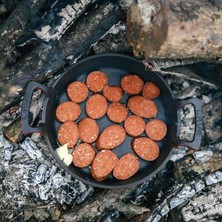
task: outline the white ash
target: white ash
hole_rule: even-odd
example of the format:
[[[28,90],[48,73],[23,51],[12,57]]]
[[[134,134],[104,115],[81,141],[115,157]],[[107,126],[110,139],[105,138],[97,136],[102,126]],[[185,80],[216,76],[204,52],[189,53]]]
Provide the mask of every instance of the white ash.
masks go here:
[[[213,152],[209,150],[207,151],[197,151],[193,153],[193,156],[196,162],[201,163],[203,163],[209,161],[213,156]]]
[[[205,177],[205,180],[207,185],[211,185],[222,181],[222,172],[220,171],[215,171],[217,172],[212,173]]]
[[[170,210],[169,206],[166,204],[165,204],[160,211],[160,213],[162,217],[166,215]]]
[[[26,137],[26,139],[20,144],[21,148],[25,150],[31,159],[35,160],[39,159],[37,160],[43,160],[42,154],[40,150],[38,149],[36,145],[31,139],[32,138]]]
[[[13,145],[1,135],[0,138],[0,172],[1,172],[0,177],[2,182],[0,186],[0,194],[4,196],[2,207],[11,208],[16,208],[18,202],[25,205],[33,205],[34,202],[41,204],[47,203],[74,204],[85,200],[89,196],[93,194],[94,190],[89,186],[84,185],[83,183],[73,178],[59,167],[55,162],[46,145],[42,142],[36,145],[28,136],[23,143],[19,145],[15,144]]]
[[[41,27],[41,29],[35,31],[36,35],[41,39],[48,42],[51,40],[59,40],[62,36],[75,21],[81,14],[85,12],[86,8],[91,4],[95,2],[95,0],[80,0],[82,1],[78,1],[73,4],[68,5],[67,4],[65,8],[62,8],[60,12],[58,12],[55,16],[59,17],[54,21],[55,24],[48,25]],[[60,20],[58,24],[58,19],[60,19]]]
[[[175,162],[183,158],[186,154],[189,149],[187,147],[183,146],[179,146],[179,147],[174,148],[173,152],[170,158],[171,161]]]
[[[170,208],[173,209],[180,205],[186,201],[185,199],[177,198],[179,197],[175,197],[171,199],[169,203]]]
[[[207,192],[203,193],[190,201],[187,205],[183,207],[181,211],[183,217],[183,221],[199,221],[203,222],[216,221],[220,221],[219,217],[222,213],[222,207],[221,198],[222,200],[221,186],[222,184],[219,183],[214,186],[211,187],[211,192]]]
[[[197,192],[199,192],[204,189],[206,185],[204,181],[202,180],[197,180],[199,181],[195,181],[194,185]]]

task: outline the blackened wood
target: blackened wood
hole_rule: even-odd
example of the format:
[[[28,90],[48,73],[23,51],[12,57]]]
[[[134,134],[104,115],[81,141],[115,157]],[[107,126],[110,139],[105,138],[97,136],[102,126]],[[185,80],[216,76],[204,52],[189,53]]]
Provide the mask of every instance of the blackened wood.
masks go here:
[[[43,20],[40,26],[35,30],[35,34],[40,38],[47,42],[51,40],[57,40],[61,38],[62,36],[66,31],[75,21],[81,14],[85,12],[87,7],[96,1],[97,0],[67,0],[63,1],[58,1],[53,4],[48,12],[43,16]]]
[[[40,82],[42,82],[63,68],[66,63],[66,57],[70,56],[77,57],[83,52],[88,49],[91,45],[99,40],[114,24],[118,23],[120,14],[119,13],[119,8],[113,3],[109,2],[105,2],[97,7],[99,8],[91,9],[87,16],[83,16],[76,21],[76,22],[59,41],[56,41],[52,44],[43,44],[38,47],[32,51],[30,55],[28,55],[22,60],[14,64],[12,68],[9,70],[11,75],[12,75],[9,80],[5,80],[8,84],[13,85],[19,85],[23,89],[29,81],[34,80]],[[5,109],[2,105],[0,108],[0,113],[2,113]],[[20,91],[21,93],[25,91]],[[13,101],[13,98],[10,100]]]
[[[14,62],[16,55],[14,55],[14,44],[16,41],[22,34],[31,16],[35,16],[35,12],[41,9],[44,5],[46,1],[47,0],[37,0],[39,1],[32,0],[28,1],[26,0],[22,0],[16,7],[14,11],[12,12],[8,18],[3,24],[1,27],[0,32],[1,33],[0,38],[0,65],[5,66],[8,62],[10,63]]]

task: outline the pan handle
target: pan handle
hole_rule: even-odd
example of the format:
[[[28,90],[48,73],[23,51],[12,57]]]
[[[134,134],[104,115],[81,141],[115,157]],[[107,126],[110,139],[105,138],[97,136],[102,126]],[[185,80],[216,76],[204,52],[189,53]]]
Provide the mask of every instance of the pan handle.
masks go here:
[[[202,135],[203,121],[202,103],[201,102],[198,98],[188,98],[190,99],[182,100],[177,100],[178,113],[178,117],[180,118],[180,114],[179,113],[181,108],[186,105],[189,104],[193,105],[195,114],[195,127],[193,140],[191,141],[180,140],[179,137],[180,123],[180,119],[178,119],[178,123],[177,140],[177,146],[182,145],[195,150],[198,150],[200,146],[201,142]]]
[[[34,127],[30,126],[29,121],[29,113],[32,96],[33,93],[35,89],[39,89],[42,90],[47,96],[51,95],[49,93],[49,88],[42,85],[36,82],[32,81],[28,83],[26,91],[24,97],[22,105],[21,119],[22,125],[22,130],[24,134],[28,134],[36,132],[39,132],[44,133],[44,129],[43,126]]]

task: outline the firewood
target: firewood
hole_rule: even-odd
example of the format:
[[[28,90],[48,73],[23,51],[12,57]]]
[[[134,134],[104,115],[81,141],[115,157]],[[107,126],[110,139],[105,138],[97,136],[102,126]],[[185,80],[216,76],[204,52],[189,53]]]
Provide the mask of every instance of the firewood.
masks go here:
[[[69,29],[61,39],[52,43],[47,44],[42,44],[36,48],[29,54],[24,58],[20,60],[12,66],[10,70],[8,70],[10,73],[10,79],[4,81],[11,85],[19,85],[21,88],[20,94],[16,96],[17,100],[24,92],[24,88],[29,81],[34,80],[39,82],[43,82],[54,75],[57,72],[61,71],[66,63],[67,63],[66,58],[69,56],[76,58],[79,56],[86,50],[94,43],[98,41],[113,25],[118,23],[120,19],[119,8],[114,3],[106,2],[101,4],[96,8],[90,10],[87,16],[81,16]],[[8,108],[15,98],[11,98],[7,107],[1,106],[0,109],[0,114]]]
[[[143,56],[147,58],[164,58],[171,59],[188,58],[208,60],[217,60],[221,62],[222,50],[221,51],[222,43],[221,18],[222,6],[220,2],[216,1],[191,1],[174,0],[166,1],[140,0],[129,9],[127,19],[127,27],[126,31],[128,40],[133,47],[135,54]]]
[[[21,119],[19,118],[17,119],[5,129],[3,133],[6,138],[12,142],[16,143],[21,142],[24,138],[24,134],[22,134],[21,123]]]

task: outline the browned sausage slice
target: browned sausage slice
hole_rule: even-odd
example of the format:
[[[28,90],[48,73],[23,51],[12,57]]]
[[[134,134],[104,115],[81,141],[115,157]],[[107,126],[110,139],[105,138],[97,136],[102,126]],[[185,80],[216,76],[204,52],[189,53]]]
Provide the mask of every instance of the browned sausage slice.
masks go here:
[[[89,117],[93,119],[98,119],[102,117],[106,114],[107,108],[107,102],[104,96],[103,96],[99,94],[94,94],[87,100],[86,105],[86,112]]]
[[[146,132],[147,136],[154,140],[158,141],[163,139],[166,135],[167,131],[167,127],[165,123],[163,121],[156,119],[152,119],[154,120],[149,121],[146,126]]]
[[[118,102],[122,99],[123,95],[123,92],[120,86],[110,86],[106,85],[103,90],[103,94],[105,98],[106,96],[106,99],[112,102]]]
[[[125,76],[121,79],[121,86],[123,90],[127,93],[131,95],[135,95],[140,93],[142,89],[142,87],[144,83],[142,79],[137,75],[133,74],[129,74]]]
[[[108,78],[104,72],[98,71],[94,71],[90,73],[89,73],[88,77],[87,75],[86,83],[90,90],[94,92],[99,92],[103,90],[104,86],[108,84]]]
[[[85,83],[80,81],[75,81],[71,83],[70,83],[67,88],[67,93],[69,98],[74,102],[78,103],[82,102],[87,99],[88,93],[88,89]]]
[[[60,122],[73,121],[77,119],[80,116],[81,112],[80,106],[76,103],[69,101],[59,104],[58,107],[56,109],[56,117]]]
[[[79,136],[81,140],[87,143],[91,143],[95,142],[98,137],[99,133],[99,127],[97,123],[94,119],[88,118],[83,118],[78,124],[79,132]]]
[[[93,147],[89,144],[85,143],[79,144],[81,145],[76,146],[72,154],[73,158],[73,162],[75,166],[82,168],[89,166],[92,163],[95,156],[95,151]]]
[[[98,181],[101,181],[107,178],[112,171],[118,161],[118,156],[117,158],[116,154],[109,150],[103,150],[99,152],[98,152],[91,166],[91,173],[93,178]]]
[[[155,117],[157,114],[158,110],[156,105],[153,101],[145,99],[144,97],[140,96],[134,96],[130,98],[128,102],[128,106],[132,113],[136,114],[137,115],[142,117],[147,118]]]
[[[124,180],[128,179],[134,175],[136,174],[139,169],[140,164],[137,157],[130,153],[128,153],[121,157],[117,163],[113,171],[113,176],[118,179],[120,180]]]
[[[124,104],[118,103],[112,103],[108,106],[107,111],[107,115],[110,120],[116,123],[120,123],[124,121],[127,117],[128,114],[126,106],[122,105]]]
[[[143,86],[142,90],[142,94],[146,99],[150,99],[150,100],[154,99],[160,95],[160,90],[158,86],[157,86],[152,82],[148,82]]]
[[[100,135],[96,143],[97,150],[98,149],[100,150],[105,149],[113,149],[118,146],[124,141],[126,137],[126,133],[125,129],[121,126],[117,125],[114,124],[104,129],[102,133]]]
[[[143,119],[139,116],[133,115],[127,117],[124,123],[124,127],[126,131],[129,135],[134,137],[138,136],[144,132],[145,128],[145,123]]]
[[[76,123],[72,121],[67,121],[60,126],[58,130],[58,139],[60,144],[63,145],[67,143],[68,143],[68,148],[72,148],[77,143],[79,136],[78,128]]]
[[[159,154],[159,147],[157,143],[149,138],[143,137],[139,137],[141,138],[137,138],[132,141],[132,147],[135,153],[141,158],[147,161],[152,161],[158,158]]]

